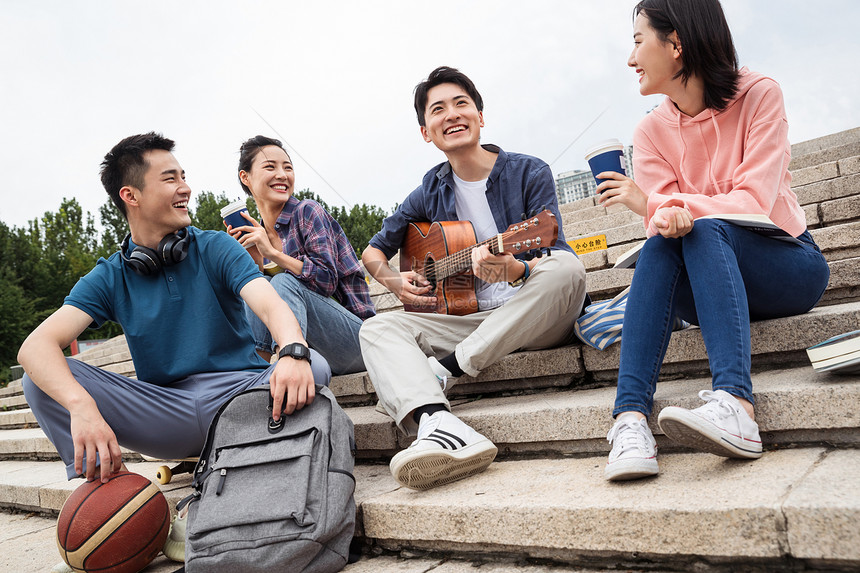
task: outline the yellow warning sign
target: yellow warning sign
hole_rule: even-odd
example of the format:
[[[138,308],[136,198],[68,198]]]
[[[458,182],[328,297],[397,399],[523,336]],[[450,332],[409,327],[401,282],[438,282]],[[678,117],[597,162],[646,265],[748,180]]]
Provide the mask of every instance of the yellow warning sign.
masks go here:
[[[608,248],[605,235],[595,235],[597,236],[586,237],[567,241],[569,245],[573,248],[576,254],[580,255],[600,250],[604,250]]]

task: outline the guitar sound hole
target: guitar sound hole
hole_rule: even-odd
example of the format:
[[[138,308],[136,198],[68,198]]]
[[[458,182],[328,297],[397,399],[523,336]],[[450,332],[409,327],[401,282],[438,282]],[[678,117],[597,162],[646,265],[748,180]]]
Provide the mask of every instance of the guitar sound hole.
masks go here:
[[[437,284],[435,268],[435,260],[431,257],[428,256],[424,261],[423,269],[419,272],[429,281],[431,288],[431,293],[435,293]]]

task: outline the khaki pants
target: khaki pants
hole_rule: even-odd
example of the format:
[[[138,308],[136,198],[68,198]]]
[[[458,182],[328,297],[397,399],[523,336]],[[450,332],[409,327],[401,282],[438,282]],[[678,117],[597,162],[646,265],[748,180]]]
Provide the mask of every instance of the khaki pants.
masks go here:
[[[378,315],[365,321],[359,335],[363,358],[381,405],[405,433],[414,435],[416,428],[410,414],[415,408],[430,404],[443,404],[450,409],[449,403],[427,360],[428,356],[443,358],[454,351],[462,371],[473,376],[513,351],[543,349],[564,344],[572,338],[574,320],[579,316],[586,293],[585,270],[580,260],[572,253],[554,251],[551,257],[542,257],[521,289],[504,305],[495,309],[462,316],[406,312],[391,312]]]

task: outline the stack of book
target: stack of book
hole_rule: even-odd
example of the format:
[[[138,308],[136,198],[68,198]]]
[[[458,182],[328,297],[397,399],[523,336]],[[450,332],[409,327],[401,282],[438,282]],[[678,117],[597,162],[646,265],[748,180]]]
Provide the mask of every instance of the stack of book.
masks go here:
[[[807,353],[816,372],[833,372],[843,374],[855,374],[860,373],[860,330],[854,330],[834,337],[808,348]]]

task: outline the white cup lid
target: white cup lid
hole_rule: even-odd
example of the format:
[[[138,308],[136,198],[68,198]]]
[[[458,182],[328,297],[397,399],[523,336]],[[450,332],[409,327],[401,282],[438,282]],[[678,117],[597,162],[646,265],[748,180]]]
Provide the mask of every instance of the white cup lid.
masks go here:
[[[616,139],[608,139],[595,144],[586,151],[585,159],[588,160],[601,153],[608,151],[619,150],[623,152],[624,148],[620,140]]]
[[[231,203],[224,207],[220,211],[221,217],[224,218],[233,213],[243,210],[247,209],[246,203],[244,199],[240,199]]]

